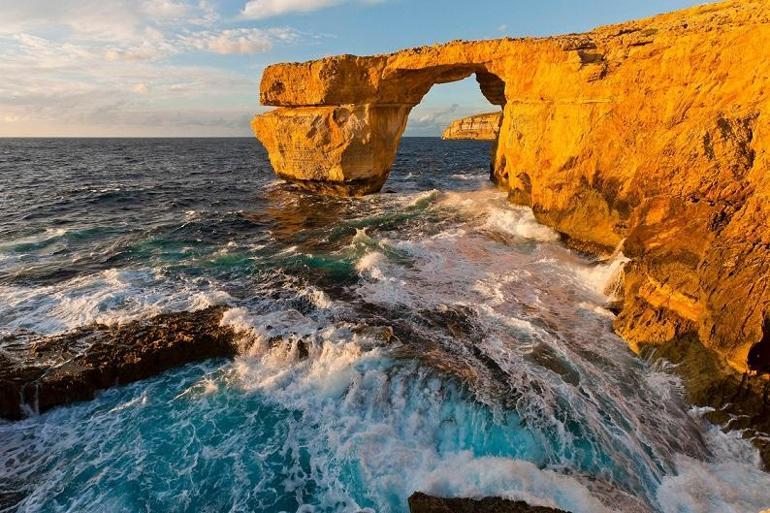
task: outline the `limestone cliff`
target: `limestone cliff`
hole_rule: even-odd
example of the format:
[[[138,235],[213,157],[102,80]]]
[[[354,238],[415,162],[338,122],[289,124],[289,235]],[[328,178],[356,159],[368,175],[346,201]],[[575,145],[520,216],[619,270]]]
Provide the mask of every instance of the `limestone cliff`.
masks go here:
[[[267,149],[277,174],[309,186],[320,185],[350,195],[377,191],[385,181],[409,112],[434,84],[453,81],[475,74],[483,94],[504,111],[494,156],[492,178],[514,202],[531,206],[539,220],[561,232],[569,242],[591,251],[608,251],[620,245],[631,260],[624,277],[624,303],[614,327],[634,348],[684,337],[695,337],[739,371],[770,367],[770,61],[770,2],[763,0],[732,0],[599,29],[586,34],[536,39],[507,39],[477,42],[457,42],[369,57],[345,55],[312,62],[274,65],[264,71],[260,101],[281,108],[254,118],[253,129]]]
[[[497,140],[500,125],[502,118],[502,112],[492,112],[490,113],[478,114],[453,121],[442,134],[442,139],[449,140],[480,140],[493,141]]]

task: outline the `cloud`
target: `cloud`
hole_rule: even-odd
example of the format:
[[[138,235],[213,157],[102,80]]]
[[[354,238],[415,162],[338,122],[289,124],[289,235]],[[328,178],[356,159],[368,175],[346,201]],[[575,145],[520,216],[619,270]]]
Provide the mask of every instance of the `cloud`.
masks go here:
[[[238,68],[237,61],[202,57],[197,54],[246,55],[266,52],[279,45],[294,43],[315,36],[283,28],[234,28],[235,20],[219,16],[208,0],[25,0],[0,0],[0,90],[0,136],[37,135],[248,135],[248,118],[257,110],[258,68]]]
[[[243,19],[219,14],[216,7],[224,4],[219,0],[0,0],[0,117],[0,136],[37,135],[41,136],[74,135],[249,135],[248,119],[258,110],[259,66],[247,65],[241,56],[265,53],[277,47],[315,40],[319,36],[285,27],[247,27]],[[237,8],[247,0],[235,0]],[[219,60],[218,55],[236,56]],[[331,0],[336,2],[365,0]]]
[[[361,3],[374,4],[385,0],[248,0],[241,12],[241,17],[248,19],[263,19],[291,13],[306,13],[354,1]]]
[[[291,42],[301,38],[296,31],[286,28],[276,28],[274,29],[229,29],[218,32],[199,32],[182,38],[183,44],[196,49],[221,54],[245,54],[264,53],[272,48],[275,41]]]
[[[141,10],[137,8],[137,4],[126,0],[69,0],[65,2],[57,2],[42,0],[0,0],[0,34],[13,34],[54,28],[64,29],[81,38],[101,37],[107,39],[111,38],[117,40],[140,39],[140,29],[143,23]]]
[[[132,91],[138,94],[145,95],[149,94],[150,90],[146,83],[138,83],[132,87]]]
[[[191,6],[182,2],[171,0],[145,0],[141,5],[141,10],[146,14],[155,19],[178,19],[190,13]]]

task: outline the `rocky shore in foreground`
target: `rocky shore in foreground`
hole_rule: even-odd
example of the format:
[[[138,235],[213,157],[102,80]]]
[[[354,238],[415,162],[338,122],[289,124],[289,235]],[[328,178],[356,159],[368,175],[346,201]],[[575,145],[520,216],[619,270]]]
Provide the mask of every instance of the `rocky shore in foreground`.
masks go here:
[[[443,498],[428,495],[417,491],[409,497],[409,507],[411,513],[568,513],[554,508],[539,506],[531,506],[525,502],[493,497],[479,499],[467,498]]]
[[[99,390],[148,378],[180,365],[214,358],[233,357],[238,353],[240,337],[236,331],[220,323],[227,306],[214,306],[200,311],[168,313],[112,326],[94,324],[78,328],[64,334],[49,336],[27,333],[8,335],[0,339],[0,417],[15,420],[59,406],[93,398]],[[688,402],[706,408],[705,418],[725,429],[738,430],[758,448],[766,469],[770,468],[770,407],[768,399],[770,388],[761,377],[746,375],[741,379],[713,353],[700,350],[691,340],[645,349],[642,356],[654,362],[671,362],[669,369],[682,377]],[[440,498],[416,492],[409,499],[410,513],[566,513],[559,510],[501,498]]]
[[[162,314],[149,319],[139,320],[113,326],[91,324],[57,336],[43,336],[35,334],[13,334],[0,339],[0,417],[15,420],[34,413],[41,413],[54,407],[78,401],[92,399],[99,390],[148,378],[183,364],[219,357],[233,357],[236,352],[234,330],[219,325],[226,307],[210,307],[199,311]]]
[[[15,420],[74,402],[92,399],[99,390],[148,378],[180,365],[220,357],[233,357],[237,352],[237,334],[232,328],[220,325],[226,306],[214,306],[200,311],[167,313],[148,318],[115,325],[91,324],[53,337],[30,333],[8,335],[0,339],[0,417]],[[473,499],[469,498],[439,498],[416,492],[408,499],[411,513],[565,513],[560,510],[529,505],[525,502],[496,498]]]

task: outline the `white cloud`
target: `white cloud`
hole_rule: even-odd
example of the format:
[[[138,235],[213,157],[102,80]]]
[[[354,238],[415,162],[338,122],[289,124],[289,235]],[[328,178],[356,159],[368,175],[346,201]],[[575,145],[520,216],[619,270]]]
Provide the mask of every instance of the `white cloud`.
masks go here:
[[[244,55],[265,52],[280,44],[288,44],[313,35],[301,34],[289,28],[231,28],[230,21],[220,17],[207,0],[0,0],[0,123],[0,135],[248,135],[248,117],[257,109],[258,73],[253,67],[243,70],[226,68],[215,59],[207,58],[208,66],[179,63],[200,60],[197,56],[177,61],[171,58],[185,54],[207,53]]]
[[[182,38],[183,43],[195,49],[221,54],[247,54],[262,53],[268,51],[272,48],[274,41],[282,41],[287,42],[299,40],[299,35],[296,31],[286,28],[277,28],[275,29],[230,29],[219,32],[201,31]]]
[[[126,0],[72,0],[56,2],[48,0],[0,0],[0,34],[13,34],[23,32],[33,32],[39,29],[63,28],[82,38],[98,37],[122,40],[140,38],[139,30],[143,23],[142,14],[137,7],[137,3]]]
[[[290,13],[303,13],[310,12],[352,1],[356,1],[371,4],[378,3],[385,0],[248,0],[241,12],[242,17],[248,19],[263,19]]]
[[[182,2],[171,0],[145,0],[141,5],[142,11],[151,17],[157,19],[177,19],[190,13],[191,6]]]
[[[138,83],[132,87],[132,91],[138,94],[145,95],[149,94],[150,90],[147,84],[143,83]]]

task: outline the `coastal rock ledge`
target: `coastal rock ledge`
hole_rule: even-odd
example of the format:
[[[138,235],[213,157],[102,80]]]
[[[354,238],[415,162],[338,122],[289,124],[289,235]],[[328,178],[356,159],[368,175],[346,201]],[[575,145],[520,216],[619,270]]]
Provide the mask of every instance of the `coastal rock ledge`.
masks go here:
[[[256,117],[251,124],[278,175],[313,189],[352,195],[378,192],[387,177],[410,111],[435,84],[459,80],[474,74],[485,97],[504,111],[492,164],[492,180],[509,193],[511,202],[531,206],[539,221],[558,230],[573,245],[596,253],[621,248],[630,260],[624,276],[624,301],[614,327],[634,349],[692,337],[717,353],[723,362],[739,372],[770,370],[770,74],[770,1],[736,0],[700,6],[635,22],[599,28],[589,33],[559,37],[456,42],[368,57],[345,55],[303,63],[277,64],[264,70],[260,95],[263,105],[282,107]]]
[[[498,136],[500,124],[502,120],[502,112],[492,112],[481,114],[473,115],[453,121],[442,134],[442,139],[447,140],[473,140],[496,141]]]

